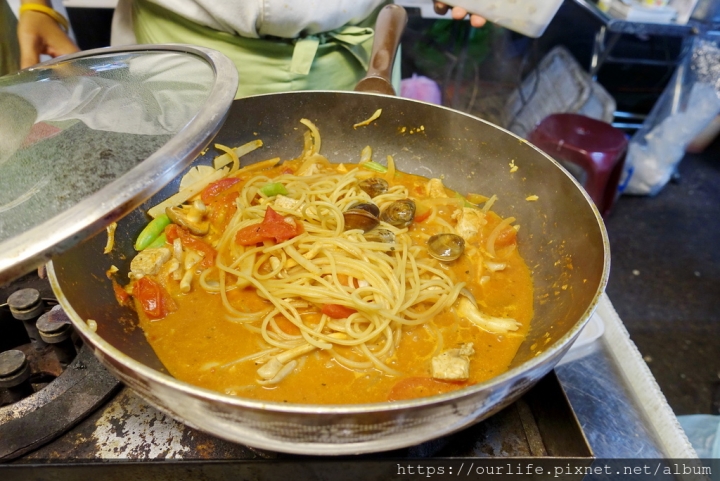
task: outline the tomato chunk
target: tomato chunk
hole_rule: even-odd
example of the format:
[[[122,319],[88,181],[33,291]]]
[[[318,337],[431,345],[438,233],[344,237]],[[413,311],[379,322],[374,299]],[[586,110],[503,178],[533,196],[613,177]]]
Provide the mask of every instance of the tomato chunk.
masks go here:
[[[303,232],[302,225],[296,222],[293,224],[286,222],[284,217],[276,212],[268,205],[266,212],[265,217],[261,225],[261,230],[262,234],[269,238],[274,238],[276,242],[282,242],[298,235]]]
[[[200,196],[202,201],[207,204],[215,200],[220,194],[234,185],[240,181],[240,178],[230,177],[228,178],[224,178],[210,184],[201,192]]]
[[[259,224],[248,226],[238,231],[235,238],[235,242],[240,245],[247,246],[256,244],[265,240],[273,240],[276,242],[283,242],[304,232],[301,223],[297,222],[293,224],[286,221],[284,217],[276,212],[268,205],[263,221]]]
[[[229,223],[231,219],[237,210],[236,200],[239,196],[239,192],[229,192],[218,196],[212,203],[212,209],[209,218],[212,224],[218,232],[223,232]]]
[[[133,295],[139,302],[143,310],[148,317],[152,319],[160,319],[176,309],[175,304],[163,287],[159,283],[146,276],[137,280],[133,287]]]
[[[506,247],[517,243],[517,231],[512,227],[508,226],[501,231],[498,235],[495,241],[495,247],[498,248]]]
[[[111,279],[113,287],[113,291],[115,294],[115,300],[122,306],[126,305],[130,299],[130,295],[119,285],[115,279]]]
[[[512,226],[508,225],[499,232],[495,241],[495,248],[498,249],[510,246],[517,243],[517,231]],[[502,220],[498,215],[491,211],[489,211],[486,215],[488,222],[487,228],[488,232],[493,230]]]
[[[121,305],[127,305],[129,300],[131,296],[119,285],[115,279],[111,279],[113,289],[115,297],[117,301]]]
[[[432,211],[430,210],[428,210],[423,213],[414,217],[414,222],[422,222],[428,218],[429,218],[430,215]]]
[[[416,207],[415,213],[413,218],[413,222],[418,223],[422,222],[428,219],[433,212],[433,205],[420,199],[414,199]],[[424,189],[425,189],[425,186],[420,186]]]
[[[341,319],[346,318],[353,314],[357,312],[356,310],[342,305],[334,304],[324,304],[321,310],[322,313],[334,319]]]
[[[187,230],[175,224],[171,224],[165,228],[165,231],[167,242],[173,243],[176,238],[179,238],[184,246],[204,254],[203,258],[199,265],[203,268],[207,268],[213,265],[216,254],[216,250],[211,246],[202,240],[194,236]]]
[[[260,232],[261,224],[254,224],[241,229],[236,233],[235,242],[239,245],[247,246],[254,245],[261,242],[265,240],[265,236]]]

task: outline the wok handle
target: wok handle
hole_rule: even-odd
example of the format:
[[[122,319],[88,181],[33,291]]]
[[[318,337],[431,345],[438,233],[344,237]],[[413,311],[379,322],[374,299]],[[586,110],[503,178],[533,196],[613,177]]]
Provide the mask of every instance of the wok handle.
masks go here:
[[[356,85],[355,90],[361,92],[378,93],[392,95],[397,95],[390,80],[399,44],[407,22],[407,12],[402,6],[391,4],[382,8],[378,16],[375,27],[375,34],[369,67],[366,76]]]

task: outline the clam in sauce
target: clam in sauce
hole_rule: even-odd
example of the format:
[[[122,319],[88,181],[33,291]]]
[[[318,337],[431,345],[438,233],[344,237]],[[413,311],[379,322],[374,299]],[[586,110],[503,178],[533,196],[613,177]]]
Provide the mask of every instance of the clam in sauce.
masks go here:
[[[465,251],[465,242],[463,238],[456,234],[442,233],[431,236],[427,242],[429,255],[441,261],[448,262],[454,261],[459,258]]]
[[[343,213],[345,225],[345,230],[359,229],[366,233],[378,226],[379,222],[378,216],[380,212],[378,207],[374,204],[370,203],[357,203]]]
[[[374,198],[387,192],[389,188],[389,185],[387,181],[381,178],[375,177],[371,177],[373,178],[366,179],[358,183],[358,187],[365,192],[372,198]]]
[[[391,231],[387,229],[380,228],[376,228],[371,231],[367,232],[364,236],[367,241],[374,242],[379,242],[384,243],[391,244],[396,242],[396,238],[395,234]]]
[[[398,228],[403,228],[407,227],[412,223],[415,215],[416,207],[414,200],[409,199],[404,199],[393,202],[380,214],[380,220]]]

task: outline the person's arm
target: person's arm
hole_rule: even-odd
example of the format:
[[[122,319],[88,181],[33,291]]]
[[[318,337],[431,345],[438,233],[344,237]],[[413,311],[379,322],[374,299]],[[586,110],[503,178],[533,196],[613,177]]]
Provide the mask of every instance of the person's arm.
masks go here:
[[[453,7],[451,13],[452,18],[456,20],[461,20],[465,18],[468,14],[467,10],[461,7]],[[485,18],[475,14],[470,14],[470,22],[472,26],[478,28],[483,26],[486,22]],[[447,12],[450,7],[443,3],[439,2],[435,2],[434,5],[435,10],[438,14],[443,15]]]
[[[77,47],[69,37],[64,29],[51,15],[38,11],[25,9],[20,13],[19,18],[17,32],[20,49],[20,68],[24,69],[38,63],[40,59],[40,55],[45,54],[54,57],[79,51]],[[42,5],[51,9],[50,0],[21,0],[21,5],[31,4]]]

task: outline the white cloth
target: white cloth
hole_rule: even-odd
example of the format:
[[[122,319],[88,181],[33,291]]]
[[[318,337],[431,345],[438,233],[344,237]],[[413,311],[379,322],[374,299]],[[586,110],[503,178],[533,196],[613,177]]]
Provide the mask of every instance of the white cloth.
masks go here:
[[[307,34],[314,34],[330,31],[348,24],[357,24],[369,16],[384,0],[227,0],[222,2],[215,0],[147,0],[201,25],[220,31],[249,38],[258,38],[264,36],[292,38]],[[132,0],[119,0],[113,23],[111,45],[120,45],[133,43],[132,20],[130,5]]]

